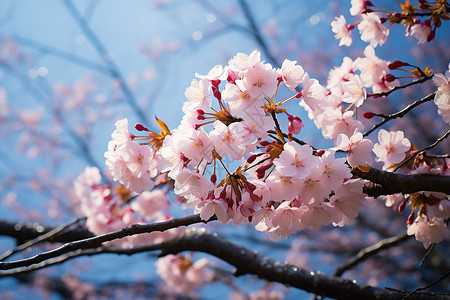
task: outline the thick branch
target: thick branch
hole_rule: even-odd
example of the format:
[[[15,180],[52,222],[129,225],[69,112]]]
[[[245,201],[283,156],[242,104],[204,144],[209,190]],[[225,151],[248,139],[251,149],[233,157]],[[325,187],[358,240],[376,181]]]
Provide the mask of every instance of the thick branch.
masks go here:
[[[350,280],[329,276],[271,259],[256,252],[230,242],[213,234],[193,228],[186,231],[184,235],[160,244],[124,250],[102,248],[83,250],[78,250],[52,260],[30,267],[0,273],[0,276],[13,276],[63,262],[76,257],[106,253],[124,254],[129,255],[145,251],[162,250],[161,256],[178,253],[184,251],[198,251],[208,253],[221,259],[236,267],[235,276],[247,274],[253,274],[264,280],[283,283],[309,292],[319,294],[326,297],[341,299],[402,299],[407,293],[362,285]],[[410,299],[441,299],[435,295],[419,293],[415,292],[413,295],[409,294]]]
[[[217,257],[229,263],[237,268],[235,275],[252,274],[269,281],[278,282],[327,297],[339,299],[402,299],[406,294],[402,293],[364,285],[356,283],[350,280],[334,277],[297,267],[292,265],[277,261],[235,244],[221,238],[216,235],[203,232],[189,231],[191,232],[163,244],[163,251],[160,255],[175,254],[184,251],[199,251],[208,253]],[[439,297],[422,294],[416,294],[410,299],[439,299]]]
[[[355,167],[352,171],[354,175],[372,182],[373,184],[366,185],[363,190],[367,195],[375,197],[382,195],[389,195],[399,193],[407,194],[422,191],[441,192],[450,195],[450,176],[425,174],[407,175],[398,174],[382,171],[372,168],[368,172],[364,172]]]
[[[0,235],[9,236],[17,240],[17,244],[22,244],[27,241],[37,238],[42,235],[46,234],[56,228],[45,226],[35,223],[22,224],[15,222],[10,221],[0,220]],[[83,228],[76,228],[65,232],[61,235],[54,235],[47,240],[53,242],[58,242],[67,243],[75,240],[79,240],[89,238],[93,236],[89,231]]]

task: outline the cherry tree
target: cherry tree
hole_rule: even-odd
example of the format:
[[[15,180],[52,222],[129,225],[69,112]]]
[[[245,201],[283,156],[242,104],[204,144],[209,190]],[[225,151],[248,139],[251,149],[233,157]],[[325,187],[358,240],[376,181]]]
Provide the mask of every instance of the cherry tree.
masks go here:
[[[314,64],[285,58],[267,43],[270,27],[259,29],[250,4],[242,0],[237,4],[249,28],[227,21],[227,10],[206,2],[199,4],[221,16],[228,28],[245,31],[256,41],[257,49],[246,53],[238,52],[203,73],[194,69],[195,77],[185,83],[184,101],[179,109],[183,113],[172,129],[158,111],[144,112],[130,87],[83,15],[71,1],[64,1],[67,10],[104,59],[102,68],[116,83],[110,97],[120,93],[126,96],[126,104],[139,120],[135,123],[128,117],[114,119],[102,98],[89,102],[89,95],[98,87],[86,78],[69,87],[59,84],[54,91],[69,107],[54,106],[52,119],[62,126],[45,143],[46,147],[59,147],[58,156],[68,155],[60,149],[75,147],[88,165],[69,183],[38,183],[54,195],[66,189],[71,190],[67,214],[78,217],[59,226],[47,226],[6,220],[1,222],[2,234],[13,237],[18,245],[5,252],[0,259],[0,278],[13,278],[50,290],[57,290],[64,297],[84,299],[104,292],[148,295],[153,283],[144,281],[140,293],[138,283],[130,290],[126,285],[95,287],[70,274],[57,280],[28,274],[42,274],[60,264],[87,256],[98,257],[102,254],[125,254],[136,258],[141,253],[157,254],[153,268],[160,279],[159,292],[152,292],[152,297],[198,298],[201,290],[213,285],[226,286],[232,299],[283,299],[298,289],[320,297],[343,299],[423,299],[448,297],[448,222],[450,215],[450,182],[448,137],[450,133],[450,63],[438,58],[436,66],[377,53],[388,43],[393,30],[404,30],[402,39],[415,39],[418,48],[439,43],[439,32],[449,18],[447,1],[409,1],[389,9],[369,1],[352,0],[348,11],[334,18],[329,27],[340,46],[351,47],[359,38],[364,48],[358,54],[340,57],[341,64],[328,69],[326,79],[315,77]],[[93,124],[101,118],[115,125],[103,150],[104,167],[92,153],[89,132],[82,122]],[[36,143],[43,137],[33,129],[40,117],[38,112],[19,114],[18,118],[30,131],[27,143]],[[74,129],[63,113],[75,107],[88,109],[79,128]],[[252,290],[236,279],[250,273],[266,283]],[[22,60],[15,43],[10,39],[9,58],[2,64],[9,69],[12,59]],[[420,122],[430,117],[435,121],[428,129]],[[403,278],[415,270],[414,284]],[[316,251],[324,261],[313,264]],[[79,58],[69,57],[79,63],[94,65]],[[14,208],[14,194],[9,194],[9,205]],[[334,263],[320,272],[327,259]],[[3,109],[9,109],[3,92]],[[391,288],[379,285],[384,279]],[[313,138],[304,132],[317,132]],[[395,96],[403,99],[391,104]],[[401,276],[389,275],[393,270]]]

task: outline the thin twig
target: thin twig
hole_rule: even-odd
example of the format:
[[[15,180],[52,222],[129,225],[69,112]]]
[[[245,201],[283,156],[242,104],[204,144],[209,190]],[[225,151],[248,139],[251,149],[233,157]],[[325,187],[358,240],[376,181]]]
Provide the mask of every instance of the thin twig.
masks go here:
[[[447,272],[443,274],[438,278],[428,285],[424,287],[420,288],[418,288],[407,295],[401,300],[406,300],[411,297],[415,294],[423,290],[425,290],[429,288],[440,281],[444,279],[450,275],[450,271],[447,271]]]
[[[420,153],[424,151],[427,151],[432,149],[445,139],[450,135],[450,130],[449,129],[443,136],[439,138],[432,144],[415,152],[411,156],[406,159],[396,167],[393,171],[394,172],[395,172],[400,168],[407,163],[413,158]]]
[[[334,276],[340,276],[346,271],[352,268],[361,262],[383,250],[393,247],[402,242],[410,238],[405,231],[404,233],[388,238],[384,239],[373,245],[363,249],[358,252],[358,254],[351,259],[346,263],[335,270]]]
[[[142,122],[148,125],[150,125],[146,116],[143,112],[138,103],[126,81],[124,79],[118,67],[112,59],[106,48],[94,32],[90,27],[84,17],[80,13],[71,0],[64,0],[64,3],[68,11],[97,51],[100,56],[107,67],[112,77],[120,83],[119,86],[125,96],[126,100],[135,113]]]
[[[382,121],[375,125],[369,130],[365,133],[362,135],[365,137],[389,121],[396,118],[402,117],[411,110],[417,106],[433,99],[436,93],[437,92],[434,92],[421,99],[414,102],[406,107],[402,110],[396,113],[390,115],[384,116],[384,118]]]
[[[386,92],[383,92],[370,95],[372,96],[383,97],[387,96],[393,92],[413,85],[425,82],[433,78],[434,75],[433,74],[429,76],[426,76],[418,80],[416,80],[407,84],[396,86],[392,89]]]
[[[248,22],[251,29],[249,32],[252,34],[258,44],[259,44],[266,56],[272,64],[276,67],[281,67],[281,65],[276,58],[272,54],[263,37],[259,29],[259,26],[257,26],[255,19],[246,1],[244,0],[239,0],[239,3],[242,11]]]

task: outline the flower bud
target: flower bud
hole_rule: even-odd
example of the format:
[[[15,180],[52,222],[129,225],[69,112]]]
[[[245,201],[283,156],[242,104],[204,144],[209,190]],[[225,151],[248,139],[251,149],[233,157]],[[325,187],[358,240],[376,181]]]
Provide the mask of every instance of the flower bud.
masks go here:
[[[215,173],[211,175],[210,180],[214,185],[215,185],[217,181],[217,177]]]
[[[139,131],[150,131],[150,130],[141,124],[140,123],[136,123],[138,124],[135,124],[135,129]]]
[[[403,200],[405,201],[401,202],[398,208],[399,213],[400,212],[403,212],[406,206],[407,200]]]
[[[397,69],[397,68],[405,66],[409,66],[409,64],[398,60],[396,61],[395,61],[389,64],[388,67],[391,70]]]
[[[370,112],[365,112],[363,115],[364,118],[369,119],[370,119],[377,115],[377,114]]]
[[[384,79],[386,79],[384,80],[388,82],[392,82],[397,79],[396,78],[395,76],[391,74],[386,74],[388,75],[385,75]]]

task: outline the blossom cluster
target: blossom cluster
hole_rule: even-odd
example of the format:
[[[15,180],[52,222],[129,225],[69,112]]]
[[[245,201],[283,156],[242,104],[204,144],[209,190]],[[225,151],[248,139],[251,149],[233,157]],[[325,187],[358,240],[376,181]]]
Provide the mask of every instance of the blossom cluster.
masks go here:
[[[340,227],[356,218],[366,197],[363,192],[364,180],[352,177],[351,168],[366,169],[376,161],[383,163],[383,169],[390,171],[404,160],[414,148],[402,131],[379,130],[378,143],[374,143],[362,134],[364,126],[356,117],[356,109],[364,103],[368,96],[366,88],[370,88],[374,94],[390,91],[400,83],[389,72],[401,63],[384,61],[376,56],[374,48],[370,45],[365,48],[364,57],[353,60],[345,56],[342,65],[331,70],[325,87],[310,77],[296,61],[285,60],[279,70],[260,60],[260,52],[255,51],[248,55],[239,52],[226,66],[217,65],[206,75],[197,74],[185,92],[186,99],[182,108],[184,115],[178,127],[170,132],[165,123],[156,119],[163,132],[158,134],[137,123],[136,130],[149,133],[140,137],[130,133],[127,119],[118,121],[105,155],[108,167],[116,180],[136,193],[154,186],[150,179],[159,173],[166,174],[173,181],[174,191],[186,208],[191,208],[205,220],[216,216],[220,223],[253,224],[257,230],[267,232],[269,239],[279,240],[305,228],[317,228],[331,223]],[[308,113],[325,138],[333,139],[336,147],[328,149],[316,149],[297,138],[304,125],[300,118],[287,112],[283,105],[290,101],[297,101]],[[435,81],[440,86],[435,101],[441,105],[448,99],[447,83],[440,74]],[[278,102],[277,93],[282,84],[294,93],[292,97]],[[417,162],[410,170],[411,174],[426,166],[426,161]],[[289,123],[287,128],[281,128],[279,119],[285,117]],[[423,208],[417,216],[422,220],[429,215]],[[448,197],[440,197],[436,203],[448,203]],[[348,153],[346,159],[335,151]],[[229,157],[235,164],[226,163]],[[407,200],[416,195],[407,195]],[[436,240],[444,238],[442,233]],[[440,167],[445,170],[446,162]]]
[[[426,0],[420,0],[418,6],[413,6],[409,0],[406,0],[405,4],[400,4],[401,12],[392,12],[377,6],[366,0],[351,0],[350,14],[353,16],[360,16],[361,20],[354,24],[347,25],[347,21],[343,15],[339,16],[331,23],[333,33],[335,33],[335,38],[340,40],[339,46],[350,46],[353,40],[351,34],[354,29],[358,28],[361,40],[370,44],[371,46],[376,47],[385,43],[393,25],[401,23],[406,29],[405,35],[415,37],[418,41],[418,45],[435,40],[436,28],[440,27],[442,20],[448,20],[449,18],[447,1],[438,1],[430,2]],[[426,17],[425,21],[419,17]]]
[[[170,202],[167,196],[167,192],[161,189],[154,189],[151,191],[145,191],[134,197],[131,196],[131,192],[123,186],[114,187],[101,183],[101,176],[98,168],[92,167],[87,167],[77,178],[74,182],[75,193],[80,201],[82,213],[87,217],[86,224],[89,230],[96,235],[100,235],[121,229],[136,224],[148,222],[157,222],[166,221],[172,218],[169,214]],[[176,229],[163,232],[155,232],[147,234],[131,236],[120,240],[111,242],[114,246],[127,248],[150,243],[158,243],[174,237],[181,232]]]

